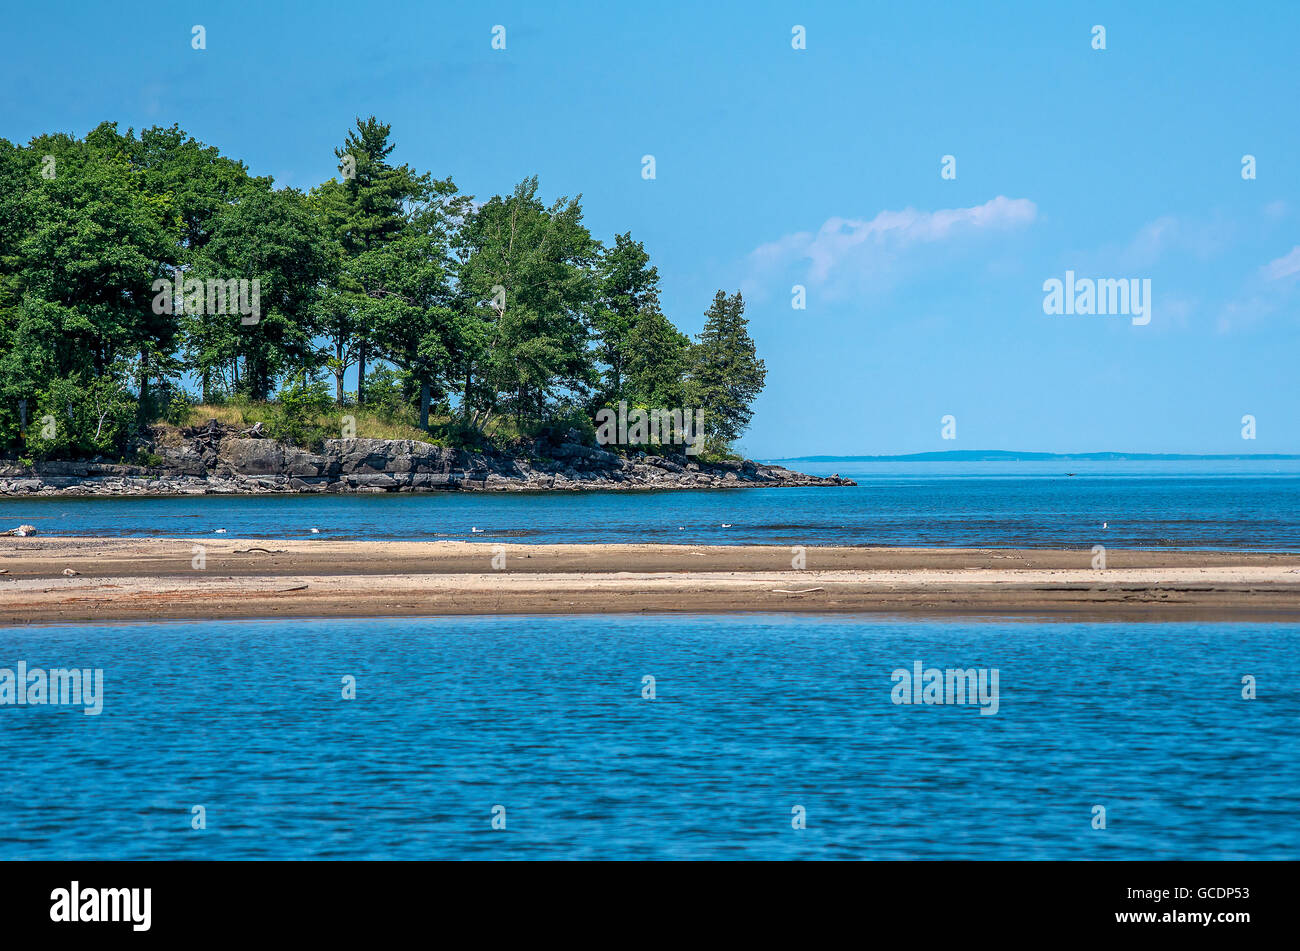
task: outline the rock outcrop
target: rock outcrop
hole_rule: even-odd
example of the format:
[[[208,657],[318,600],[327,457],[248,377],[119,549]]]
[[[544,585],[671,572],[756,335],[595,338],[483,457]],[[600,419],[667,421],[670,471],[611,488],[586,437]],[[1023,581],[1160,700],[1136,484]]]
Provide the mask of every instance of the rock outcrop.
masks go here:
[[[236,433],[213,422],[207,426],[182,431],[180,443],[151,445],[148,450],[162,462],[151,466],[122,465],[99,461],[49,461],[29,467],[0,460],[0,496],[50,495],[80,496],[362,492],[600,490],[854,485],[851,480],[809,476],[780,467],[739,460],[705,463],[683,454],[660,451],[656,455],[640,452],[628,457],[570,440],[556,447],[538,443],[524,456],[443,448],[416,440],[328,439],[318,454],[270,440]]]

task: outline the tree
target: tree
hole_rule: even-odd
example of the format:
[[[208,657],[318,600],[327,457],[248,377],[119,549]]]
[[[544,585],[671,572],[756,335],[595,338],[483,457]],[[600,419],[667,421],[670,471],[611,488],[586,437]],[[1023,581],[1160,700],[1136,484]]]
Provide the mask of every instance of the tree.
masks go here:
[[[56,455],[124,451],[139,425],[161,417],[158,392],[192,371],[208,400],[214,381],[261,402],[279,389],[284,433],[307,433],[324,385],[310,378],[323,365],[334,371],[334,402],[342,403],[345,371],[359,368],[358,401],[364,403],[367,363],[401,368],[400,406],[419,396],[421,426],[427,427],[432,400],[450,407],[458,394],[464,423],[452,430],[477,439],[492,414],[512,413],[518,423],[553,427],[598,405],[624,399],[641,408],[704,408],[714,446],[723,446],[743,432],[766,373],[746,329],[741,298],[718,293],[699,343],[693,343],[661,312],[658,273],[643,245],[624,232],[605,247],[587,230],[579,197],[543,204],[535,176],[478,207],[451,182],[392,162],[391,128],[373,117],[358,120],[336,152],[342,173],[306,195],[259,176],[173,125],[123,133],[104,122],[81,139],[62,134],[41,135],[22,147],[0,139],[0,444]],[[54,437],[31,433],[50,415],[68,421]]]
[[[319,285],[326,275],[329,261],[325,237],[305,195],[295,189],[250,188],[214,222],[212,236],[198,257],[195,273],[206,280],[259,282],[260,290],[259,311],[254,322],[239,314],[189,314],[191,334],[212,350],[201,353],[201,362],[218,360],[231,353],[244,361],[243,387],[254,400],[267,400],[275,381],[285,372],[310,370],[318,354],[312,343]]]
[[[168,128],[154,127],[142,130],[137,140],[130,130],[120,144],[132,167],[139,171],[148,194],[165,197],[168,231],[174,245],[163,265],[183,275],[203,263],[201,256],[219,221],[244,194],[253,189],[268,190],[272,184],[269,178],[251,178],[243,163],[221,156],[217,149],[197,141],[174,124]],[[216,342],[228,328],[205,323],[196,313],[187,321],[190,355],[198,360],[203,401],[209,398],[213,369],[234,361],[235,351]],[[164,380],[175,373],[175,364],[162,346],[142,350],[140,368],[141,411],[147,410],[147,391],[151,375]]]
[[[446,379],[452,368],[452,353],[457,349],[456,312],[452,307],[445,246],[436,234],[411,233],[388,242],[385,246],[363,256],[367,286],[372,288],[367,314],[379,352],[387,359],[409,372],[420,388],[420,427],[427,430],[431,396],[434,387]]]
[[[4,339],[0,358],[0,390],[10,402],[4,415],[6,441],[13,443],[23,425],[24,406],[29,428],[41,399],[55,381],[77,377],[89,388],[104,379],[125,377],[133,363],[141,368],[140,383],[146,386],[149,354],[174,350],[177,325],[173,316],[153,312],[151,283],[171,258],[168,198],[151,193],[141,171],[130,163],[128,143],[112,123],[103,123],[81,141],[65,135],[38,136],[23,150],[4,143],[2,164],[5,180],[0,238],[0,329]]]
[[[636,316],[627,334],[624,345],[624,381],[622,395],[632,406],[663,409],[684,408],[687,404],[685,381],[692,344],[689,338],[678,330],[664,315],[655,310],[641,310]]]
[[[599,247],[582,222],[580,199],[561,198],[546,208],[537,196],[538,182],[534,176],[521,182],[507,199],[496,196],[469,215],[460,234],[458,283],[465,326],[463,337],[474,349],[464,356],[464,404],[467,410],[475,405],[492,409],[502,404],[514,410],[517,420],[542,417],[547,406],[570,394],[584,399],[598,379],[589,347],[591,312],[596,291],[593,269]]]
[[[27,448],[35,457],[64,456],[81,457],[120,452],[135,427],[137,409],[136,402],[126,393],[119,381],[111,377],[86,378],[78,374],[70,378],[53,380],[38,393],[41,417],[29,427]],[[47,429],[42,420],[52,423]]]
[[[599,338],[598,354],[606,370],[601,403],[612,403],[631,394],[625,393],[624,382],[629,359],[635,359],[630,350],[630,336],[644,315],[654,315],[659,313],[659,276],[656,268],[649,264],[649,256],[642,243],[632,240],[630,233],[615,235],[615,246],[604,251],[599,262],[598,304],[595,309],[593,323]]]
[[[729,297],[720,289],[706,315],[706,324],[692,351],[687,391],[696,408],[703,410],[707,443],[715,450],[726,447],[746,430],[752,417],[751,404],[764,387],[766,372],[764,361],[756,357],[756,347],[748,332],[748,321],[743,317],[744,303],[739,292]]]
[[[321,298],[319,314],[333,350],[329,363],[335,377],[337,402],[343,402],[343,375],[354,362],[358,368],[358,404],[365,404],[364,382],[368,360],[375,343],[370,320],[376,312],[366,304],[375,288],[366,283],[367,277],[383,270],[357,261],[362,255],[379,250],[405,232],[411,221],[431,200],[455,189],[449,180],[435,181],[430,174],[418,174],[407,165],[393,166],[387,160],[396,145],[389,141],[391,127],[372,116],[364,120],[358,117],[354,128],[347,133],[343,145],[335,149],[343,179],[326,182],[311,193],[315,209],[335,246],[332,252],[336,284]]]

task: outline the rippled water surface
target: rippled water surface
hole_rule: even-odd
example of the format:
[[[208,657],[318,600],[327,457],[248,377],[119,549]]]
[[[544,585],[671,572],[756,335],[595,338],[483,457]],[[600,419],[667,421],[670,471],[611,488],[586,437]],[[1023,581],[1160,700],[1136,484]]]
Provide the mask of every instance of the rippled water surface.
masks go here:
[[[950,463],[789,464],[814,474],[840,473],[858,480],[858,487],[694,491],[552,492],[517,494],[451,492],[431,494],[78,499],[74,498],[0,499],[0,528],[27,522],[49,535],[205,536],[223,527],[230,537],[401,539],[466,539],[550,543],[583,542],[740,543],[1004,547],[1113,547],[1300,550],[1300,462],[1187,462],[1179,463],[1097,462]]]
[[[551,617],[174,623],[0,629],[0,667],[101,667],[105,678],[104,711],[96,718],[66,707],[0,706],[0,858],[616,858],[1296,858],[1300,849],[1300,626],[1199,624],[1049,624],[770,616],[735,617]],[[999,712],[981,716],[978,705],[894,705],[891,672],[919,660],[926,666],[999,669]],[[1244,675],[1257,678],[1258,700],[1241,699]],[[206,808],[207,830],[190,829],[193,805]],[[343,676],[357,677],[356,700],[341,699]],[[1106,806],[1107,829],[1091,829],[1094,805]],[[807,829],[790,828],[795,806],[806,809]],[[642,699],[644,676],[655,677],[656,699]],[[496,805],[506,809],[505,830],[490,827]]]

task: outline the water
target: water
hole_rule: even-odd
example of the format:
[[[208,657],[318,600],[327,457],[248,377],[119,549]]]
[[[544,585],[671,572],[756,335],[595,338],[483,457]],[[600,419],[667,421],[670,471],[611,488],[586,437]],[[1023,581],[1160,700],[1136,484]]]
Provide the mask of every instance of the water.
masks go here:
[[[1164,462],[902,463],[791,465],[816,474],[840,473],[858,480],[859,487],[836,488],[499,494],[439,493],[412,495],[269,496],[85,499],[0,499],[0,528],[29,522],[45,534],[105,536],[204,536],[224,527],[229,536],[250,538],[465,539],[545,543],[604,542],[1001,547],[1113,547],[1300,551],[1300,461],[1247,461]]]
[[[0,629],[0,665],[103,667],[107,700],[98,718],[68,708],[0,706],[0,859],[474,858],[729,859],[849,858],[1294,859],[1300,851],[1300,627],[1242,624],[1055,624],[762,615],[741,617],[548,617],[174,623]],[[891,672],[918,659],[933,667],[999,668],[999,712],[983,717],[976,706],[899,706],[891,703]],[[1258,678],[1258,700],[1240,698],[1242,675]],[[341,700],[340,677],[357,677],[357,700]],[[191,831],[191,806],[206,807],[207,830]],[[641,699],[642,677],[656,677],[657,699]],[[1096,804],[1108,809],[1105,831],[1090,828]],[[506,830],[491,829],[492,808],[506,806]],[[791,830],[792,807],[806,809],[807,829]]]

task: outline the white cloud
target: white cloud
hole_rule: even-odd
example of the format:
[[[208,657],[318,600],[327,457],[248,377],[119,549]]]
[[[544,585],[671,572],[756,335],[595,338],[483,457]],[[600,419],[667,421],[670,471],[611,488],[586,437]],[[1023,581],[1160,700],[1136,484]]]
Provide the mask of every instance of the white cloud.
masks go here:
[[[1017,228],[1033,222],[1038,214],[1033,201],[999,196],[981,205],[967,208],[944,209],[928,212],[909,208],[899,211],[882,211],[870,220],[831,217],[815,232],[797,232],[760,246],[750,254],[751,263],[763,272],[807,260],[808,264],[807,280],[814,284],[824,284],[850,271],[875,272],[886,266],[906,247],[937,243],[979,232]]]
[[[1158,263],[1167,252],[1174,252],[1182,256],[1190,255],[1203,261],[1208,261],[1224,250],[1231,241],[1232,226],[1222,221],[1204,222],[1166,215],[1149,222],[1140,229],[1129,243],[1119,254],[1117,263],[1122,267],[1151,267]]]
[[[1287,254],[1270,262],[1262,268],[1263,276],[1270,281],[1276,281],[1300,273],[1300,245],[1297,245]]]

